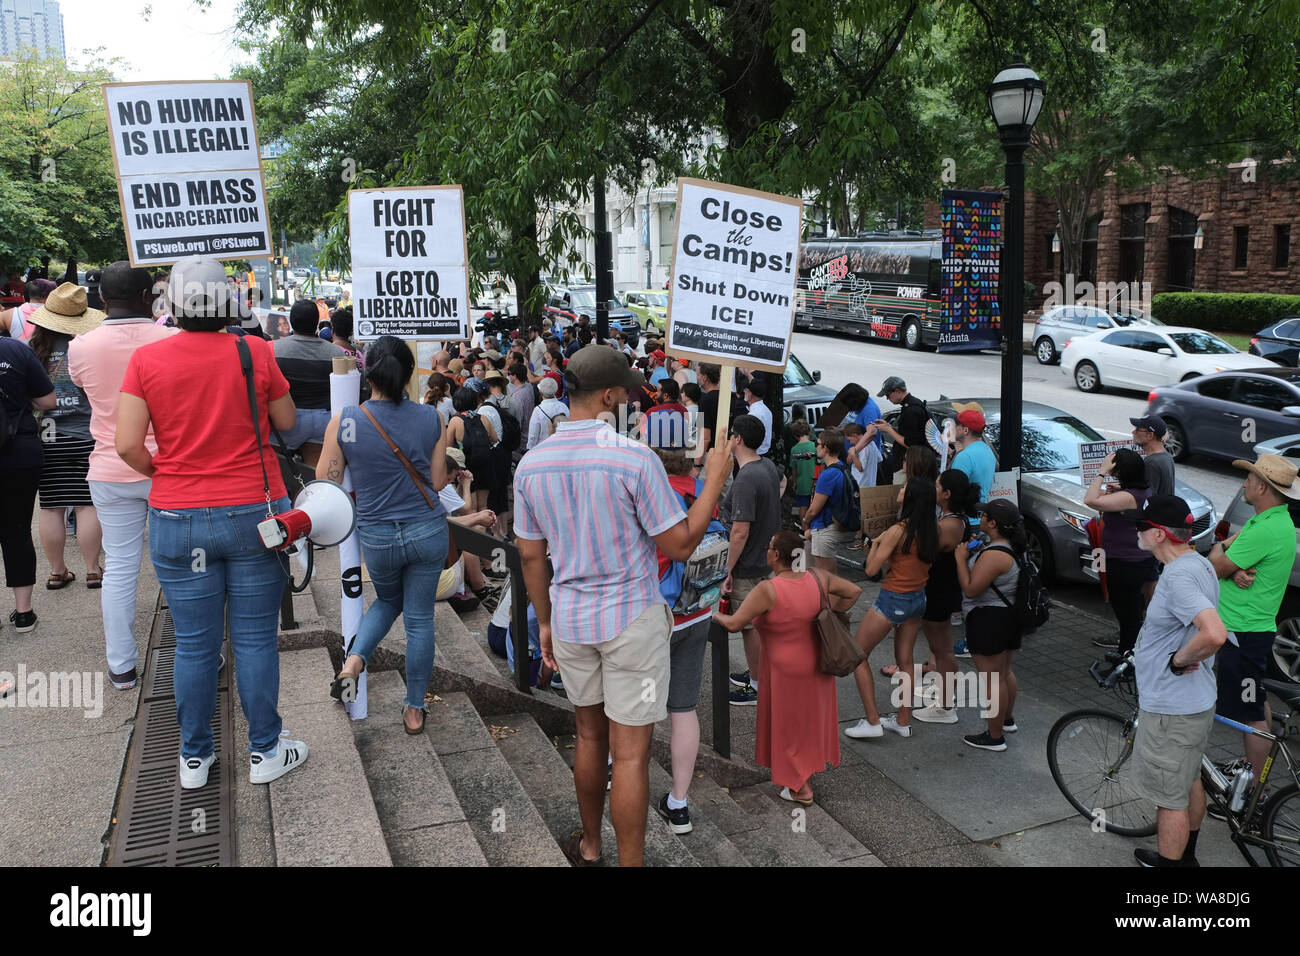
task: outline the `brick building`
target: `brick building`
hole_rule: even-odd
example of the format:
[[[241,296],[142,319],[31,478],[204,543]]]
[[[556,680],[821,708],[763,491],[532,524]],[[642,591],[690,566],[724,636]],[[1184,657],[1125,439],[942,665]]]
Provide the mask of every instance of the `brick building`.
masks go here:
[[[1300,260],[1292,243],[1293,226],[1300,223],[1300,179],[1272,180],[1248,163],[1233,163],[1221,178],[1195,180],[1179,175],[1137,188],[1119,188],[1111,176],[1096,198],[1088,223],[1078,283],[1150,283],[1150,294],[1171,291],[1266,292],[1300,295]],[[1057,205],[1047,197],[1029,194],[1025,212],[1025,277],[1041,293],[1048,282],[1064,282],[1061,254],[1052,252],[1052,239],[1057,230]],[[938,228],[938,203],[926,202],[926,228]],[[1194,249],[1198,226],[1204,236],[1201,250]]]

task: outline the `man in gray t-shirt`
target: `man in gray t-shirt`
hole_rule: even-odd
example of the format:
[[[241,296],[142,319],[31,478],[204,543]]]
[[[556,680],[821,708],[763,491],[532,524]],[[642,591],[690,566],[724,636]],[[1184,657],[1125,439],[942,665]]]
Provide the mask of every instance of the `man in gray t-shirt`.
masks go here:
[[[1140,847],[1134,854],[1143,866],[1194,866],[1196,841],[1207,803],[1199,776],[1201,761],[1213,722],[1217,689],[1212,667],[1214,654],[1227,638],[1226,629],[1218,614],[1218,581],[1212,565],[1190,545],[1193,517],[1184,499],[1166,494],[1147,499],[1137,523],[1139,548],[1151,552],[1164,565],[1135,645],[1134,662],[1140,709],[1134,745],[1133,786],[1158,807],[1158,852]]]
[[[1167,426],[1157,414],[1129,419],[1133,427],[1132,436],[1144,456],[1145,475],[1152,496],[1171,495],[1175,494],[1175,470],[1173,456],[1165,450],[1164,439],[1167,433]]]

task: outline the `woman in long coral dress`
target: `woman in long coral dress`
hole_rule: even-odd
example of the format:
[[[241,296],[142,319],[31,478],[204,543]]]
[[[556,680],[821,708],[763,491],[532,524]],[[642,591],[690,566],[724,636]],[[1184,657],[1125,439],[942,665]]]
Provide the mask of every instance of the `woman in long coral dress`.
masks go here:
[[[804,539],[791,531],[781,531],[771,539],[766,560],[774,575],[757,586],[733,614],[715,613],[716,620],[734,634],[753,621],[761,640],[755,762],[771,769],[773,783],[782,787],[781,798],[806,805],[813,803],[811,776],[840,761],[838,716],[834,675],[822,673],[819,666],[820,644],[814,622],[821,609],[823,588],[833,610],[847,610],[858,600],[860,587],[823,570],[795,570],[796,563],[803,569]]]

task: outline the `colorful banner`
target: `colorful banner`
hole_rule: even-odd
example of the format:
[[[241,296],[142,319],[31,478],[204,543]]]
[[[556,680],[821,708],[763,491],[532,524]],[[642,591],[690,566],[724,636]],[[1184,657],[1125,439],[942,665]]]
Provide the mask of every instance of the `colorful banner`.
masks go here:
[[[998,192],[944,190],[941,195],[940,222],[942,234],[941,323],[937,351],[973,351],[999,348],[1001,339],[1000,293],[999,289],[1002,236],[1003,196]]]

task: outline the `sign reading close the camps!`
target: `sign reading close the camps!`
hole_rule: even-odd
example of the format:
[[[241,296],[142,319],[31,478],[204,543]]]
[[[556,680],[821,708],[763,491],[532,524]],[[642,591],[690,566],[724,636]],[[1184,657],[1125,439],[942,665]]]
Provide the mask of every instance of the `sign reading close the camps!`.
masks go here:
[[[942,309],[938,351],[969,351],[998,348],[1001,340],[1000,287],[1000,258],[1002,239],[1003,196],[996,192],[943,190],[941,194],[940,219],[942,237],[941,284]]]
[[[468,260],[461,186],[451,185],[355,190],[348,192],[352,262],[355,338],[369,341],[387,333],[406,339],[431,341],[469,339]]]
[[[133,266],[170,264],[183,257],[197,255],[219,259],[251,259],[271,256],[272,246],[255,126],[251,86],[247,81],[206,81],[202,82],[114,83],[103,87],[129,258]]]
[[[695,179],[678,179],[677,225],[668,310],[667,349],[671,354],[703,361],[781,371],[786,366],[793,323],[803,204],[798,199]]]

